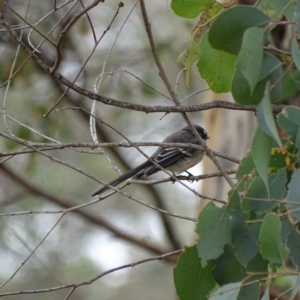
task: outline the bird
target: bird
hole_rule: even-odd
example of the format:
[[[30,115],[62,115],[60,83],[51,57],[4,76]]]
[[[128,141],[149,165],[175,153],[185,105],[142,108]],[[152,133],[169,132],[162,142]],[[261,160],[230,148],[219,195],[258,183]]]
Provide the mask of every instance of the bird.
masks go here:
[[[177,175],[183,172],[186,172],[191,175],[187,170],[200,162],[205,155],[205,151],[200,149],[171,146],[165,147],[160,146],[151,156],[151,159],[161,167],[172,172],[172,173]],[[148,160],[120,176],[92,194],[92,197],[98,196],[111,188],[108,186],[115,186],[131,178],[139,178],[143,176],[147,177],[162,170],[149,159]],[[199,141],[192,132],[189,126],[186,126],[166,137],[163,141],[163,143],[176,143],[201,145]],[[205,143],[209,137],[206,131],[200,125],[193,125],[201,138]]]

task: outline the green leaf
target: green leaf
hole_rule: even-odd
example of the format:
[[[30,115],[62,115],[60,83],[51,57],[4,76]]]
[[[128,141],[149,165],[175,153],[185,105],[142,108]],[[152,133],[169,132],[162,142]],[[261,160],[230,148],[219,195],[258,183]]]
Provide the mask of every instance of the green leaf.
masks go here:
[[[295,4],[294,6],[295,1],[291,0],[271,0],[271,2],[276,11],[278,15],[278,19],[281,19],[283,15],[287,17],[288,20],[292,20],[293,14],[294,14]]]
[[[199,221],[196,228],[196,232],[199,236],[199,241],[198,239],[197,246],[199,255],[202,259],[202,265],[206,266],[208,260],[210,260],[219,257],[223,252],[224,245],[231,242],[230,216],[228,211],[226,211],[226,207],[221,208],[217,207],[212,203],[210,201],[199,214]]]
[[[268,78],[277,70],[280,70],[280,77],[279,77],[281,80],[282,66],[282,62],[276,57],[268,53],[264,53],[263,57],[263,61],[261,71],[259,80],[261,81],[262,80]],[[272,84],[276,82],[271,80],[273,79],[270,80]]]
[[[220,257],[213,261],[215,267],[212,272],[215,279],[218,284],[222,286],[226,284],[235,282],[244,281],[248,276],[248,272],[256,275],[251,276],[251,281],[261,279],[263,283],[265,280],[268,268],[268,262],[263,259],[259,252],[249,263],[246,269],[238,262],[230,245],[226,245],[224,249],[224,253]]]
[[[300,72],[296,69],[293,68],[293,69],[289,71],[285,69],[284,68],[283,74],[285,74],[282,79],[281,81],[282,87],[282,94],[279,100],[285,100],[291,98],[297,94],[298,92],[297,80],[299,83],[300,77]]]
[[[289,255],[292,259],[295,265],[297,266],[299,272],[300,268],[300,254],[299,256],[300,250],[300,236],[299,232],[296,228],[295,225],[291,224],[291,222],[288,222],[289,228],[289,234],[287,242],[287,245],[289,249]]]
[[[248,82],[250,89],[251,93],[253,92],[255,87],[258,82],[263,58],[264,31],[263,28],[253,27],[246,30],[244,34],[243,39],[242,46],[236,62],[236,66],[237,70],[241,73]]]
[[[281,234],[282,226],[279,218],[273,213],[268,213],[265,217],[260,231],[259,240],[261,244],[260,253],[262,254],[263,258],[275,264],[283,264],[285,260],[287,255],[287,251],[285,247],[281,238]]]
[[[189,86],[190,77],[191,73],[191,69],[195,61],[197,61],[200,57],[201,52],[199,46],[199,44],[202,38],[209,29],[210,25],[210,22],[215,14],[220,10],[225,9],[219,4],[215,4],[212,9],[203,11],[200,16],[197,23],[193,29],[191,34],[191,38],[183,53],[180,54],[177,61],[183,64],[186,68],[186,86]]]
[[[282,75],[282,63],[274,56],[264,52],[262,65],[260,71],[260,75],[259,80],[257,84],[252,92],[249,84],[243,74],[236,70],[232,83],[232,94],[234,98],[235,102],[244,105],[250,105],[257,104],[261,101],[264,96],[266,86],[268,81],[275,86],[271,91],[271,98],[272,102],[277,101],[281,96],[281,84],[280,80]]]
[[[261,7],[264,12],[273,20],[280,20],[284,14],[287,18],[287,19],[291,21],[293,16],[294,10],[294,1],[292,0],[261,0]]]
[[[299,165],[300,163],[300,128],[299,126],[296,138],[296,146],[298,150],[297,154],[297,158]]]
[[[236,175],[237,179],[240,180],[245,176],[249,176],[253,171],[255,167],[255,165],[253,161],[252,154],[249,150],[246,155],[242,160],[239,166],[238,167]]]
[[[277,13],[272,5],[270,0],[261,0],[259,4],[261,4],[257,7],[262,9],[261,10],[272,20],[276,20],[280,19]]]
[[[212,7],[216,2],[215,0],[172,0],[171,5],[171,7],[175,13],[179,16],[186,18],[193,18],[197,17],[200,13],[201,12],[208,9]]]
[[[260,226],[257,222],[250,225],[246,225],[246,221],[248,220],[248,215],[241,211],[241,209],[237,209],[236,211],[231,214],[231,219],[232,241],[233,247],[235,251],[235,255],[238,261],[246,268],[248,263],[252,260],[259,250],[258,234]]]
[[[252,153],[253,161],[257,170],[258,173],[265,185],[267,191],[269,196],[270,192],[268,182],[268,170],[270,158],[270,153],[272,145],[272,140],[262,129],[258,128],[252,143]]]
[[[248,300],[259,299],[260,293],[261,293],[261,289],[259,283],[253,283],[255,284],[246,285],[242,285],[242,286],[238,295],[238,300]]]
[[[292,49],[291,49],[293,60],[294,58],[294,62],[298,70],[300,70],[300,52],[298,43],[295,37],[294,37],[292,41]]]
[[[209,42],[213,48],[223,50],[230,53],[234,54],[238,54],[242,44],[243,36],[246,30],[252,27],[266,27],[270,21],[268,17],[260,10],[250,6],[235,6],[221,14],[213,23],[209,32]]]
[[[263,258],[260,253],[257,253],[255,257],[250,261],[247,267],[246,271],[254,274],[250,277],[252,278],[248,278],[248,281],[261,280],[261,283],[264,283],[267,279],[266,280],[266,275],[268,271],[268,268],[269,266],[267,261],[263,259]]]
[[[296,1],[295,11],[292,13],[294,13],[293,18],[293,21],[298,23],[295,24],[293,26],[292,24],[291,31],[297,34],[297,38],[299,36],[300,28],[299,22],[300,20],[300,2],[298,1]],[[289,20],[291,20],[292,19],[290,16]]]
[[[290,222],[288,218],[284,218],[286,219],[281,219],[282,228],[281,233],[281,237],[284,244],[287,245],[288,240],[290,233]]]
[[[279,127],[283,129],[288,136],[289,140],[295,144],[296,144],[297,137],[299,128],[299,125],[290,120],[289,118],[282,113],[278,116],[278,119],[277,119]]]
[[[237,299],[242,283],[240,282],[236,283],[231,283],[223,286],[214,292],[214,295],[209,298],[209,300],[233,300]]]
[[[287,106],[289,107],[285,107],[283,111],[282,111],[280,115],[283,115],[294,123],[300,126],[300,109],[298,107],[292,106]],[[284,127],[283,129],[285,129]]]
[[[276,141],[279,146],[282,147],[282,145],[278,132],[273,115],[271,106],[270,95],[269,85],[267,84],[265,95],[258,107],[257,114],[258,123],[263,131]]]
[[[222,4],[216,2],[212,7],[212,8],[209,9],[208,12],[211,18],[215,16],[223,10],[227,8]]]
[[[269,196],[264,183],[260,177],[254,177],[249,188],[246,191],[242,203],[242,207],[243,211],[248,212],[253,211],[258,214],[263,214],[261,213],[267,212],[278,206],[280,204],[269,199],[279,200],[283,200],[286,195],[287,171],[283,169],[277,173],[273,174],[268,173],[268,182],[270,193],[270,198]]]
[[[251,89],[246,79],[241,73],[237,71],[234,75],[234,76],[231,89],[232,89],[232,95],[236,103],[238,103],[242,105],[254,105],[259,103],[263,97],[265,88],[267,81],[266,79],[263,80],[259,82],[258,83],[255,88],[253,92],[251,92]]]
[[[299,211],[300,203],[300,170],[298,169],[297,169],[293,172],[290,183],[288,185],[288,191],[286,199],[287,202],[295,202],[299,204],[296,204],[288,203],[288,205],[293,216],[299,221],[300,219],[300,209]]]
[[[208,41],[208,34],[205,34],[202,39],[199,46],[201,51],[201,55],[197,65],[198,70],[202,78],[206,80],[210,88],[216,93],[229,92],[231,88],[232,81],[235,70],[235,66],[236,56],[225,52],[221,50],[217,50],[211,47]]]
[[[174,275],[174,280],[177,294],[180,299],[189,300],[206,300],[209,292],[213,289],[215,285],[215,281],[211,273],[213,266],[211,263],[208,263],[206,267],[202,269],[201,263],[201,259],[199,258],[196,246],[185,248],[185,251],[181,254],[179,258],[176,266],[173,271]]]
[[[278,123],[281,128],[289,135],[291,140],[295,145],[298,150],[297,155],[298,162],[300,163],[300,111],[298,108],[292,107],[286,107],[281,113],[278,117]]]
[[[244,193],[244,191],[248,190],[248,189],[256,175],[257,175],[257,171],[254,164],[251,151],[248,151],[246,155],[241,162],[237,170],[236,177],[238,179],[238,183],[236,185],[236,189],[240,192],[241,200]]]
[[[190,40],[190,41],[183,52],[180,54],[177,60],[177,62],[181,63],[182,64],[186,67],[186,85],[189,86],[190,77],[191,69],[194,63],[194,62],[198,60],[200,56],[200,50],[198,45],[192,40]]]
[[[242,281],[246,275],[246,269],[239,263],[234,254],[234,252],[231,246],[229,245],[225,245],[223,254],[215,260],[213,260],[215,267],[212,271],[214,277],[217,283],[221,286],[230,283]]]
[[[295,161],[296,161],[295,156],[290,153],[289,154],[288,148],[272,148],[271,152],[271,156],[269,166],[269,172],[271,173],[275,173],[279,171],[284,168],[287,168],[287,170],[291,170],[294,169]]]
[[[227,207],[229,211],[235,211],[240,205],[240,196],[237,189],[237,186],[235,186],[235,188],[228,192],[228,203]]]

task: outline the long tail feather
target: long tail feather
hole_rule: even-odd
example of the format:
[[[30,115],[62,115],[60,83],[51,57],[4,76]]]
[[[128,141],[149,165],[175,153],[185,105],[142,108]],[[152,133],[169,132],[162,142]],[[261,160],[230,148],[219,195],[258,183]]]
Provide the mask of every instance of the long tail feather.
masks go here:
[[[135,176],[139,173],[141,173],[140,176],[144,175],[143,174],[143,170],[148,168],[148,167],[152,166],[152,163],[149,161],[144,162],[144,163],[122,175],[117,178],[109,183],[110,186],[115,186],[121,183],[126,180]],[[93,193],[92,196],[93,197],[99,195],[107,190],[109,190],[110,189],[108,185],[107,185]]]

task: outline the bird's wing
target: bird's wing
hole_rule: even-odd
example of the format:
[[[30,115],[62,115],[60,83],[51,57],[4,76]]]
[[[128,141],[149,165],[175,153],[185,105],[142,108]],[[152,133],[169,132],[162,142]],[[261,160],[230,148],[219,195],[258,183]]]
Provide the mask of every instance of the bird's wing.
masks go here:
[[[195,149],[189,148],[167,147],[169,148],[162,148],[154,154],[151,158],[158,164],[163,168],[167,168],[185,157],[189,157],[192,156],[195,151]],[[154,165],[152,165],[143,173],[147,176],[148,176],[160,171],[160,170],[161,169]]]
[[[163,167],[167,167],[174,163],[176,161],[180,160],[181,158],[188,157],[192,156],[195,151],[195,149],[189,148],[167,147],[169,148],[165,148],[154,158],[157,163]]]

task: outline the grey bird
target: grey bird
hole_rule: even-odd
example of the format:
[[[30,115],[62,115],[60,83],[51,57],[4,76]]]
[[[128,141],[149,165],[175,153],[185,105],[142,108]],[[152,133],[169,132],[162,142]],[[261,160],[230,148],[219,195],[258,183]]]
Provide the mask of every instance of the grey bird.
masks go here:
[[[161,167],[172,172],[174,174],[179,174],[185,171],[189,174],[191,174],[186,171],[200,162],[203,158],[205,154],[205,151],[199,149],[175,147],[159,147],[150,158],[157,163]],[[149,176],[161,170],[158,166],[154,164],[150,159],[135,168],[123,174],[108,184],[111,186],[115,186],[130,178],[139,178],[143,176]],[[200,145],[200,143],[194,135],[188,125],[187,126],[173,133],[163,140],[163,143],[172,143],[193,144]],[[193,125],[204,142],[209,138],[206,131],[200,125]],[[110,189],[111,188],[107,185],[92,194],[92,196],[97,196]]]

